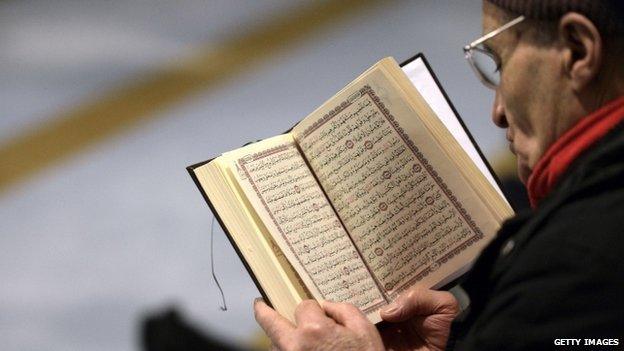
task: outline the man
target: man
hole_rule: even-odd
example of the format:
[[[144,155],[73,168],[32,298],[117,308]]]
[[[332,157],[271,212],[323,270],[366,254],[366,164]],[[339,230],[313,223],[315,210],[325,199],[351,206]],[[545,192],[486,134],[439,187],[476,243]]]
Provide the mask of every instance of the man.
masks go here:
[[[279,350],[438,350],[443,348],[462,350],[525,350],[550,349],[565,345],[607,345],[614,349],[624,344],[624,166],[624,14],[622,0],[488,0],[483,2],[483,31],[488,34],[465,48],[466,55],[481,80],[496,91],[492,115],[495,124],[506,129],[511,150],[517,155],[519,176],[527,187],[534,210],[518,215],[505,223],[492,243],[485,249],[462,285],[470,300],[470,308],[458,318],[458,303],[451,294],[416,287],[401,296],[380,314],[388,323],[380,332],[353,306],[340,303],[304,301],[296,310],[296,325],[291,324],[261,301],[255,303],[256,318]],[[494,59],[495,69],[488,71],[483,59]]]

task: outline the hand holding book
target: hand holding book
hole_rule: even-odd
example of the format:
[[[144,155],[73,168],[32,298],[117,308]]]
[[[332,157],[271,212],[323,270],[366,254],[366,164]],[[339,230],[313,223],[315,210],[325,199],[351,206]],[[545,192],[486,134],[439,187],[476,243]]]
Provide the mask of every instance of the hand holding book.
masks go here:
[[[411,288],[403,294],[392,304],[382,310],[381,315],[385,321],[392,322],[382,325],[378,331],[356,307],[350,304],[323,301],[320,304],[313,300],[303,301],[297,308],[295,315],[295,324],[281,316],[259,299],[254,304],[256,320],[274,343],[274,346],[282,350],[308,349],[367,350],[442,350],[446,345],[452,321],[459,311],[457,302],[451,293],[431,290],[418,285]]]
[[[262,301],[255,301],[254,306],[256,320],[274,343],[273,347],[282,350],[332,350],[355,351],[380,351],[385,349],[380,336],[374,325],[369,322],[364,314],[353,305],[328,302],[319,303],[313,300],[305,300],[297,307],[294,323],[281,316]]]

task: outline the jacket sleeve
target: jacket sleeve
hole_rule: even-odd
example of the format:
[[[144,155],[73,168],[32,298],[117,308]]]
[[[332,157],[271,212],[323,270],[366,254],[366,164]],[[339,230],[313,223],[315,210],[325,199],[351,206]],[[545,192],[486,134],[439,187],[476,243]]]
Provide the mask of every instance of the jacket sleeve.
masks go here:
[[[624,341],[624,263],[617,252],[621,253],[624,232],[607,226],[606,232],[599,230],[602,226],[582,218],[565,217],[570,220],[558,221],[541,230],[513,260],[513,264],[496,280],[495,285],[482,311],[464,336],[456,345],[456,350],[536,350],[557,348],[555,339],[578,338],[583,346],[585,338],[615,339],[621,348]]]

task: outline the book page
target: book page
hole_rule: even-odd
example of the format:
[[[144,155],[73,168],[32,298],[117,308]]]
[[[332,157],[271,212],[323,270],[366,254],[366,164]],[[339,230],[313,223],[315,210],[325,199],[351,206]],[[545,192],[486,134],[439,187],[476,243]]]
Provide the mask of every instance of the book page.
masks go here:
[[[438,285],[472,259],[486,242],[494,233],[498,224],[447,156],[444,150],[421,122],[417,113],[405,100],[409,98],[392,79],[382,61],[368,71],[294,128],[293,133],[307,160],[378,283],[391,298],[419,280],[430,286]],[[384,62],[399,69],[395,62]]]
[[[386,302],[379,288],[373,279],[360,255],[309,168],[290,135],[286,135],[269,139],[223,155],[231,161],[240,185],[250,202],[272,234],[275,241],[316,299],[346,302],[352,303],[368,314],[372,321],[377,317],[373,312]]]
[[[492,174],[462,125],[459,119],[446,99],[443,92],[436,82],[432,73],[428,68],[423,59],[420,57],[401,67],[401,68],[415,87],[448,130],[458,142],[478,168],[502,198],[507,202],[503,193]]]
[[[278,312],[293,322],[296,305],[306,298],[311,298],[305,286],[270,235],[260,219],[255,213],[227,166],[227,162],[222,162],[224,157],[219,157],[191,170],[204,194],[210,207],[222,226],[225,233],[245,265],[261,293]]]

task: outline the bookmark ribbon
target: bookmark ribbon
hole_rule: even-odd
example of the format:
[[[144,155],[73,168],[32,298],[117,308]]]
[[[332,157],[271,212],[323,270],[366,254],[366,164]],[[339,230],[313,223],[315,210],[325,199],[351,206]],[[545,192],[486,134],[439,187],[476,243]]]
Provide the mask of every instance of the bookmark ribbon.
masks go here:
[[[222,301],[220,308],[221,311],[227,311],[227,307],[224,292],[217,278],[214,267],[214,224],[216,219],[217,218],[213,216],[211,224],[210,245],[211,268],[212,276],[214,281],[218,288],[221,295]]]

